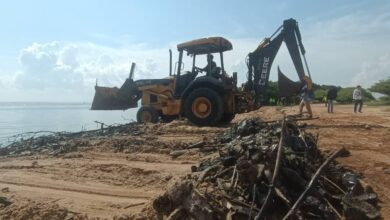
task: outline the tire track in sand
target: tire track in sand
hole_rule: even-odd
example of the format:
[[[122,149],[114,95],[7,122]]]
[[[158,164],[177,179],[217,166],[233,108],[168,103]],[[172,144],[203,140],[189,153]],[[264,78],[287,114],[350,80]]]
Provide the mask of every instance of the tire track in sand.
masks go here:
[[[0,184],[26,187],[33,188],[48,189],[57,191],[62,192],[71,192],[84,194],[101,196],[118,198],[131,199],[144,199],[146,200],[150,198],[150,196],[134,195],[131,196],[127,195],[122,195],[110,193],[94,191],[90,190],[86,190],[71,188],[63,187],[47,186],[35,184],[25,183],[0,180]]]

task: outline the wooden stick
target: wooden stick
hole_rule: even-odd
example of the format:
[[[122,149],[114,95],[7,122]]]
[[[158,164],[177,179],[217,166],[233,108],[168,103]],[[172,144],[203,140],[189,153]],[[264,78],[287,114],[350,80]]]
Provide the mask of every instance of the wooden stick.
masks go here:
[[[250,209],[248,220],[251,220],[253,208],[255,204],[256,192],[256,184],[254,184],[253,189],[253,196],[252,203]]]
[[[276,195],[280,197],[286,204],[286,206],[290,208],[291,207],[291,203],[282,192],[281,190],[276,187],[275,186],[275,191]]]
[[[334,187],[340,191],[344,194],[346,194],[346,192],[342,189],[335,183],[326,177],[322,175],[321,176],[321,177]]]
[[[187,147],[187,149],[199,148],[203,147],[206,143],[203,141],[199,142],[198,142]]]
[[[236,177],[233,187],[233,189],[232,193],[235,193],[236,191],[239,178],[239,175],[237,170],[236,172]]]
[[[297,200],[293,206],[289,211],[284,217],[283,220],[287,220],[289,216],[293,214],[299,206],[310,190],[311,189],[323,170],[333,159],[337,157],[339,153],[344,149],[342,148],[336,151],[327,158],[325,162],[321,165],[313,176],[311,180],[304,191]]]
[[[307,118],[298,118],[288,117],[288,120],[293,121],[304,121],[308,120],[319,119],[319,117]],[[264,121],[261,122],[265,123],[273,123],[278,122],[283,120],[284,119],[280,119],[278,120],[274,120]]]
[[[123,209],[126,209],[132,207],[143,205],[146,203],[144,202],[139,202],[141,203],[137,203],[131,204],[127,206],[123,207]]]
[[[258,214],[255,218],[255,220],[260,220],[268,204],[271,199],[271,197],[273,194],[274,189],[277,176],[278,176],[281,164],[280,162],[282,159],[284,138],[285,132],[285,127],[286,125],[285,118],[282,123],[282,128],[280,137],[275,165],[274,171],[270,186],[265,200]]]
[[[233,189],[234,182],[235,178],[236,170],[237,165],[234,166],[233,174],[231,178],[230,185],[230,189]]]
[[[221,176],[234,169],[236,167],[231,167],[227,168],[214,175],[214,176],[210,178],[214,180],[215,179],[216,179]]]
[[[228,195],[224,194],[223,195],[224,197],[228,199],[229,202],[237,204],[244,206],[248,208],[250,208],[253,206],[251,205],[250,205],[244,202],[234,199]],[[253,210],[258,211],[259,211],[259,209],[255,207],[253,207]]]
[[[307,143],[305,139],[305,133],[301,131],[301,130],[298,125],[297,127],[299,134],[299,136],[305,145],[305,153],[307,151],[308,147]]]
[[[331,203],[325,198],[325,200],[331,209],[335,212],[339,219],[342,219],[342,216],[341,215]]]

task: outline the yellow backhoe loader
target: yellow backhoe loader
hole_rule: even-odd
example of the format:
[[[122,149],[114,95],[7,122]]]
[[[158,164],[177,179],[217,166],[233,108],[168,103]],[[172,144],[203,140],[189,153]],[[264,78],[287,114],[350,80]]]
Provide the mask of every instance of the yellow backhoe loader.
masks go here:
[[[135,63],[131,66],[130,76],[120,88],[112,88],[95,86],[95,95],[91,110],[124,110],[138,107],[138,101],[141,100],[141,106],[137,113],[137,121],[141,123],[151,122],[155,123],[160,120],[167,122],[183,116],[193,123],[200,126],[209,126],[224,123],[229,123],[237,113],[247,112],[259,108],[265,99],[265,91],[267,87],[271,65],[282,42],[286,43],[298,74],[301,81],[308,79],[305,75],[301,58],[305,53],[302,43],[297,23],[293,18],[284,21],[283,25],[270,37],[261,42],[257,49],[248,55],[248,80],[243,87],[237,88],[237,73],[233,73],[230,77],[226,72],[224,66],[224,52],[232,50],[232,44],[226,39],[222,37],[213,37],[197,39],[176,45],[179,55],[174,74],[172,70],[172,54],[170,50],[170,70],[169,77],[162,79],[149,79],[133,80]],[[279,82],[280,90],[284,91],[284,95],[293,94],[299,89],[299,85],[291,81],[279,71]],[[192,64],[191,71],[183,71],[183,55],[190,57]],[[207,56],[208,64],[205,68],[198,68],[197,63],[197,57]],[[219,56],[220,67],[209,65],[213,55]]]

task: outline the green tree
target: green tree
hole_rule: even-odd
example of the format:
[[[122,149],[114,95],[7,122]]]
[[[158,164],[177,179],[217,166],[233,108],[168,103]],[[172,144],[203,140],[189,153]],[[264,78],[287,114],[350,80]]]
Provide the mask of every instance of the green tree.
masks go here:
[[[277,102],[278,104],[280,98],[279,95],[279,91],[278,84],[279,83],[270,81],[268,82],[267,93],[267,105],[277,105]]]
[[[376,83],[368,89],[370,90],[370,91],[382,94],[385,96],[380,97],[379,100],[380,101],[379,104],[390,105],[390,78],[386,79],[388,80],[382,80]]]
[[[390,96],[390,78],[386,79],[388,80],[382,80],[376,83],[368,89],[370,90],[370,91],[379,93],[383,94],[387,96]]]
[[[324,96],[328,95],[327,94],[327,91],[324,89],[316,89],[314,92],[314,99],[321,102],[322,101],[323,101]]]

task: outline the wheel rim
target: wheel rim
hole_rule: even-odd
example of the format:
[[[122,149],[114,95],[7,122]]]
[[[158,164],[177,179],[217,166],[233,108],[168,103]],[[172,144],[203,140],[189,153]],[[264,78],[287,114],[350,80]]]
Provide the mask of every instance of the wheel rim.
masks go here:
[[[211,113],[212,109],[212,105],[209,99],[208,99],[204,97],[199,97],[195,99],[192,104],[192,111],[195,116],[199,118],[207,118]]]
[[[140,118],[143,123],[147,122],[151,122],[152,120],[152,116],[150,112],[144,111],[142,113],[141,111]]]

